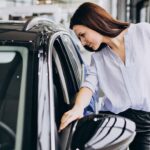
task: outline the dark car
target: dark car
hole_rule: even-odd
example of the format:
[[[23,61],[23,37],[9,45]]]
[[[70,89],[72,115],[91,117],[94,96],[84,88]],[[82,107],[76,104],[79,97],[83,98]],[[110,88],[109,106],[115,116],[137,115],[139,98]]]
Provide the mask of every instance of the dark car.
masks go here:
[[[60,133],[58,131],[60,123],[60,120],[64,112],[71,108],[73,106],[75,97],[85,76],[85,66],[80,55],[77,44],[67,30],[60,25],[57,25],[48,19],[40,17],[36,17],[26,22],[2,21],[0,23],[0,150],[71,150],[84,149],[89,150],[93,149],[122,150],[126,149],[135,136],[135,124],[130,120],[118,116],[103,114],[93,114],[86,116],[79,120],[72,123]]]

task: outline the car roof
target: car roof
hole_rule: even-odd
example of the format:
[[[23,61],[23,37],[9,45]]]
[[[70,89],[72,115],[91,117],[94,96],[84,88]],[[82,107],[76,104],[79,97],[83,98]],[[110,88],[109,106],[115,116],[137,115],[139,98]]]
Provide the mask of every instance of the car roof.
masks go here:
[[[0,24],[0,30],[4,29],[13,30],[17,30],[21,31],[25,23],[25,21],[15,21],[11,20],[7,21],[2,21],[1,19]]]
[[[40,36],[38,35],[42,34],[44,29],[46,28],[46,32],[51,33],[47,35],[51,36],[54,33],[60,31],[66,31],[66,30],[63,26],[59,24],[59,25],[49,19],[42,17],[36,17],[26,21],[0,21],[0,42],[4,41],[11,42],[13,41],[13,43],[16,42],[27,42],[32,43],[36,42],[39,37],[40,39]]]

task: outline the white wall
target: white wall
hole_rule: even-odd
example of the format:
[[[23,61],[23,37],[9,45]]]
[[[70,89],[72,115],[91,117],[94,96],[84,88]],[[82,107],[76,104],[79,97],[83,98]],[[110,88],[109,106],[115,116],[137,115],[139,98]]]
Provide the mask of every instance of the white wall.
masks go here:
[[[27,6],[19,7],[21,6],[13,7],[12,6],[6,9],[7,8],[1,8],[0,11],[0,18],[5,19],[3,20],[8,20],[9,18],[8,19],[9,14],[13,15],[14,16],[32,16],[33,13],[54,13],[54,15],[53,16],[56,22],[59,22],[61,18],[62,9],[57,5],[29,5],[31,6]]]
[[[117,0],[99,0],[98,3],[100,6],[101,6],[110,13],[111,13],[112,16],[116,18],[117,14]]]

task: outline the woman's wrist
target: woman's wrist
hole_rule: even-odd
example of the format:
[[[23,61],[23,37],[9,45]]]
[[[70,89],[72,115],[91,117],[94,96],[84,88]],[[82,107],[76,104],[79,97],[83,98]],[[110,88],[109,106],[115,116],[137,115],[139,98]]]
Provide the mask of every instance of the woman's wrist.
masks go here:
[[[84,110],[85,107],[81,105],[77,104],[76,103],[73,107],[73,108],[81,110]]]

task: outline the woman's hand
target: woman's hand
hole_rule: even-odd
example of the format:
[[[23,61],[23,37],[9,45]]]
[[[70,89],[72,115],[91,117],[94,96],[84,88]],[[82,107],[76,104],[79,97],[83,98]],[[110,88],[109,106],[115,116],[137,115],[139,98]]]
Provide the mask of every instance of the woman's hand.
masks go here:
[[[65,115],[62,116],[61,123],[59,130],[60,131],[65,128],[68,124],[75,120],[79,119],[83,117],[84,109],[85,108],[89,105],[93,92],[92,90],[86,87],[82,87],[79,91],[76,98],[74,107],[70,110],[63,114]]]
[[[75,105],[72,109],[64,113],[61,119],[61,124],[59,130],[59,132],[63,129],[70,123],[75,120],[79,119],[83,117],[84,108],[83,108],[79,106],[77,106]]]

